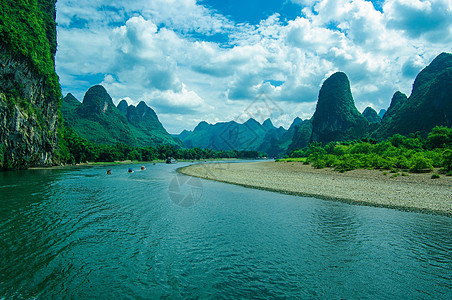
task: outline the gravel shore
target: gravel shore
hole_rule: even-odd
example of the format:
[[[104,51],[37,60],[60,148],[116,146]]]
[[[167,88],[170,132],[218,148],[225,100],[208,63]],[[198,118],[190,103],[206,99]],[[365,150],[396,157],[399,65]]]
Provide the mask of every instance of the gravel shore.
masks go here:
[[[387,171],[371,170],[355,170],[344,173],[340,173],[330,169],[316,169],[301,163],[264,161],[266,162],[236,163],[218,163],[198,164],[179,169],[180,173],[192,176],[250,187],[291,194],[338,200],[346,202],[411,210],[419,210],[452,215],[452,177],[443,175],[438,179],[431,179],[432,173],[417,174],[409,173],[400,174],[396,177]]]

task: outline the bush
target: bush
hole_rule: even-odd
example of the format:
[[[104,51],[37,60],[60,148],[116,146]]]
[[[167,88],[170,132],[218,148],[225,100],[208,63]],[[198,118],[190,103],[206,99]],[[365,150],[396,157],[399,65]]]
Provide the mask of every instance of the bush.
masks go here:
[[[432,174],[431,179],[439,179],[440,177],[440,175],[438,174]]]
[[[355,169],[359,169],[361,166],[360,162],[354,156],[347,154],[346,154],[336,163],[335,168],[335,170],[342,171],[340,172],[355,170]]]
[[[432,161],[424,156],[422,153],[415,153],[412,157],[410,163],[410,171],[413,172],[420,172],[431,171],[433,170]]]
[[[442,162],[441,166],[448,171],[451,170],[452,170],[452,150],[450,149],[446,149],[442,154]]]

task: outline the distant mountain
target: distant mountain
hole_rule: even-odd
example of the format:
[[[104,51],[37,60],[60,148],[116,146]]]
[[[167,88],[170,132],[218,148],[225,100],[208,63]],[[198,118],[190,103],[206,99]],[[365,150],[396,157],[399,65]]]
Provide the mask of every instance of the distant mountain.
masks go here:
[[[295,149],[292,147],[298,147],[293,144],[294,137],[299,134],[300,128],[307,122],[309,123],[309,121],[304,121],[300,118],[296,117],[287,131],[283,133],[280,139],[272,144],[272,151],[267,151],[269,156],[276,157],[281,156],[287,154],[290,150]],[[309,142],[311,132],[309,133],[308,142]]]
[[[414,82],[412,92],[409,98],[400,93],[396,93],[392,99],[390,107],[382,120],[381,125],[374,134],[376,138],[381,139],[389,137],[396,133],[405,135],[415,132],[419,132],[424,136],[434,127],[438,125],[443,126],[452,126],[452,54],[446,53],[442,53],[433,60],[430,65],[425,68],[419,73]]]
[[[304,122],[301,118],[297,117],[293,120],[293,121],[289,128],[289,130],[297,126],[302,124]]]
[[[127,114],[128,104],[126,100],[121,100],[118,105],[117,107],[120,112],[124,115],[127,116]]]
[[[337,72],[327,79],[323,84],[320,90],[316,110],[312,118],[312,132],[310,141],[321,142],[325,144],[332,141],[343,141],[357,139],[361,138],[369,132],[369,123],[363,115],[356,108],[351,92],[350,83],[345,73]]]
[[[86,93],[80,106],[75,105],[74,98],[69,95],[63,99],[63,111],[68,117],[66,121],[79,135],[97,144],[113,144],[118,142],[135,146],[137,145],[137,141],[131,130],[127,120],[116,107],[113,103],[112,99],[103,86],[97,85],[90,88]],[[75,110],[71,111],[68,109],[70,106],[70,102]]]
[[[378,114],[381,119],[382,119],[387,111],[386,109],[380,109],[379,113]]]
[[[280,139],[286,130],[282,127],[276,128],[272,123],[270,119],[265,120],[262,125],[251,117],[249,120],[242,124],[233,121],[227,122],[222,122],[214,124],[209,124],[203,121],[198,124],[193,131],[188,131],[184,130],[178,137],[182,140],[186,147],[191,148],[197,147],[217,150],[262,151],[266,152],[272,148],[273,143]]]
[[[369,107],[368,107],[363,111],[362,115],[367,119],[369,123],[373,124],[374,123],[379,123],[381,122],[381,118],[373,108]]]
[[[375,137],[380,138],[383,136],[382,132],[388,137],[393,135],[398,132],[396,132],[394,126],[393,127],[394,120],[393,120],[398,113],[403,104],[407,101],[407,97],[403,92],[397,91],[393,96],[391,100],[391,104],[383,117],[379,127],[372,135]]]
[[[308,145],[311,140],[312,136],[313,128],[312,118],[310,119],[305,121],[301,124],[297,126],[294,128],[294,132],[291,144],[289,145],[288,150],[300,149],[308,146]]]
[[[77,132],[81,136],[97,144],[108,144],[123,143],[132,146],[146,146],[164,144],[169,144],[183,146],[179,140],[172,137],[163,127],[154,111],[143,102],[140,102],[136,107],[128,104],[124,99],[116,107],[113,103],[111,98],[103,86],[97,85],[90,88],[86,93],[81,104],[73,95],[69,94],[63,98],[62,111],[65,122]]]

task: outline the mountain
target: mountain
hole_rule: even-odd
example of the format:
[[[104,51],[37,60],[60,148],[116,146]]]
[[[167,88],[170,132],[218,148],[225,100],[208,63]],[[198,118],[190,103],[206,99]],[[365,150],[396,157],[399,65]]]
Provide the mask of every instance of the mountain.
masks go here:
[[[73,98],[68,95],[63,100],[63,116],[68,125],[74,129],[74,131],[82,137],[97,144],[109,144],[122,143],[133,146],[138,146],[136,138],[133,134],[126,118],[115,106],[110,96],[102,85],[97,85],[92,87],[86,92],[82,103],[72,111],[68,109],[70,105],[69,102],[75,103]]]
[[[400,93],[396,93],[391,101],[391,105],[382,121],[381,125],[374,134],[376,138],[381,139],[389,137],[396,133],[406,135],[415,132],[419,132],[425,136],[434,126],[452,126],[452,54],[446,53],[441,53],[425,68],[419,73],[414,82],[411,94],[407,99]]]
[[[59,121],[59,101],[61,94],[54,63],[57,46],[56,38],[55,5],[56,0],[18,0],[14,1],[0,1],[0,168],[7,169],[16,169],[37,166],[50,166],[58,162],[57,153],[58,143],[57,130],[60,126]]]
[[[346,141],[361,138],[369,132],[369,123],[366,119],[356,108],[351,92],[350,83],[345,73],[337,72],[329,77],[323,84],[320,90],[317,104],[315,112],[312,118],[312,133],[310,141],[321,142],[325,144],[332,141]]]
[[[283,133],[280,139],[275,142],[275,140],[272,144],[271,150],[266,151],[270,157],[277,157],[282,156],[288,153],[292,149],[293,144],[294,136],[299,134],[298,132],[304,123],[310,121],[303,121],[300,117],[296,117],[293,121],[291,125],[288,130]],[[309,133],[308,142],[310,138],[311,133]]]
[[[308,146],[309,142],[310,142],[312,137],[313,127],[312,119],[310,119],[305,121],[301,124],[295,127],[295,129],[292,140],[291,144],[289,145],[288,150],[300,149]]]
[[[394,123],[394,119],[399,112],[401,108],[408,98],[404,93],[398,91],[392,96],[391,103],[388,109],[384,115],[380,124],[376,131],[371,136],[382,139],[381,138],[385,135],[388,137],[393,135],[397,133],[393,125]]]
[[[169,144],[182,146],[181,142],[169,135],[160,122],[155,112],[142,101],[137,106],[129,105],[124,99],[116,107],[104,87],[99,84],[90,88],[86,93],[81,104],[73,95],[69,94],[63,99],[62,111],[66,124],[73,128],[75,132],[84,138],[98,144],[108,144],[123,143],[132,146],[153,146],[161,144]]]
[[[242,124],[233,121],[227,122],[222,122],[214,124],[209,124],[203,121],[198,124],[192,132],[188,131],[184,131],[178,136],[188,148],[193,148],[198,147],[216,150],[263,151],[271,150],[272,143],[280,139],[283,134],[286,130],[282,127],[276,128],[268,118],[261,124],[251,117],[249,120]]]
[[[143,146],[165,144],[170,144],[179,146],[183,146],[182,142],[179,139],[175,138],[168,133],[159,120],[157,115],[153,109],[148,106],[142,100],[136,107],[132,105],[128,106],[126,116],[131,126],[132,131],[137,140],[139,146]],[[118,105],[118,110],[122,106],[124,106],[124,99]]]
[[[304,122],[301,118],[297,117],[293,120],[293,121],[289,128],[289,130],[297,126],[302,124]]]
[[[363,111],[362,115],[367,119],[369,123],[373,124],[375,123],[379,123],[381,122],[381,118],[380,117],[374,109],[370,107],[368,107]]]
[[[379,113],[378,114],[381,119],[382,119],[387,111],[386,109],[380,109]]]
[[[121,100],[117,106],[118,110],[124,115],[127,116],[128,104],[126,100]]]
[[[64,117],[65,121],[66,122],[70,124],[74,123],[77,118],[77,114],[76,113],[77,109],[81,106],[81,102],[76,99],[71,93],[68,93],[63,99],[61,109],[61,111]]]

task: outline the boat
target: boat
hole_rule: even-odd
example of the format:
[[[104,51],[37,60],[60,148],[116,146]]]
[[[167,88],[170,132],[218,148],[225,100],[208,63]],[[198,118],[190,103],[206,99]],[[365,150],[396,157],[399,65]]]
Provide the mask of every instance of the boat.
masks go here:
[[[172,157],[168,157],[166,161],[167,164],[172,164],[177,163],[177,160],[176,159]]]

